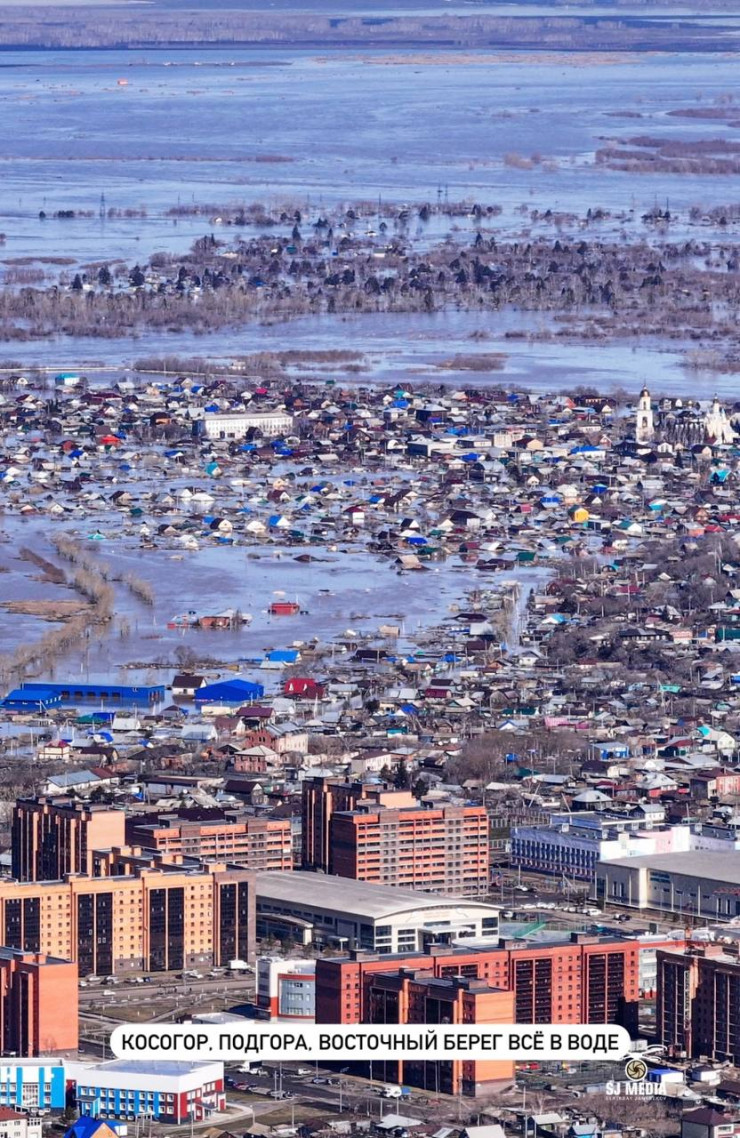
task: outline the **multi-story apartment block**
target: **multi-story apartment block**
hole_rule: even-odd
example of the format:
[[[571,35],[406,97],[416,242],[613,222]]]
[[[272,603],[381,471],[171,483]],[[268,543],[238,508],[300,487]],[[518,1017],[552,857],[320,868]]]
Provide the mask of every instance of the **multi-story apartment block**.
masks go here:
[[[490,867],[489,823],[485,808],[442,805],[432,808],[422,807],[410,792],[372,783],[316,777],[304,780],[302,819],[302,867],[357,880],[438,892],[484,896],[489,891]]]
[[[9,948],[0,948],[0,1053],[25,1057],[76,1051],[78,1047],[78,971],[75,963],[51,956]]]
[[[514,996],[512,992],[489,986],[486,981],[461,977],[438,978],[430,971],[403,968],[394,973],[376,973],[370,978],[367,988],[368,1022],[382,1024],[472,1024],[491,1025],[512,1023],[514,1019]],[[427,1061],[412,1058],[377,1064],[374,1074],[387,1081],[421,1087],[438,1093],[476,1095],[511,1081],[514,1076],[514,1062],[507,1060],[474,1060],[459,1058],[448,1061]]]
[[[482,806],[456,806],[392,808],[361,803],[354,811],[333,812],[330,823],[330,873],[363,881],[435,892],[476,896],[486,895],[489,891],[490,871],[489,823],[486,809]]]
[[[332,815],[335,810],[353,810],[364,795],[365,785],[359,780],[351,781],[317,776],[304,779],[302,786],[302,868],[330,872],[330,841],[329,828]]]
[[[123,811],[100,804],[83,803],[64,798],[31,798],[17,800],[12,821],[12,872],[17,881],[56,881],[68,874],[91,874],[94,850],[124,845],[125,841],[125,816]]]
[[[138,815],[126,819],[126,839],[129,844],[156,850],[169,857],[180,856],[207,861],[225,861],[257,870],[285,871],[293,868],[291,819],[267,819],[250,816],[238,811],[186,811],[156,815]]]
[[[693,1058],[704,1056],[720,1062],[740,1063],[740,962],[737,945],[706,944],[690,946],[680,951],[658,951],[658,988],[656,1012],[659,1042],[673,1055]]]
[[[398,975],[402,970],[421,969],[439,981],[458,978],[483,981],[492,988],[513,993],[513,1022],[565,1024],[620,1023],[629,1030],[636,1029],[639,992],[639,942],[573,933],[569,939],[537,945],[502,939],[497,946],[472,948],[432,948],[424,954],[382,955],[357,952],[341,958],[316,960],[316,1022],[321,1023],[365,1023],[371,1015],[374,978],[380,974]]]
[[[129,848],[95,853],[92,876],[68,876],[58,881],[0,883],[0,940],[9,947],[75,961],[81,974],[113,974],[130,971],[166,971],[198,966],[226,965],[233,959],[253,960],[255,937],[255,892],[253,871],[226,867],[226,863],[173,862]]]

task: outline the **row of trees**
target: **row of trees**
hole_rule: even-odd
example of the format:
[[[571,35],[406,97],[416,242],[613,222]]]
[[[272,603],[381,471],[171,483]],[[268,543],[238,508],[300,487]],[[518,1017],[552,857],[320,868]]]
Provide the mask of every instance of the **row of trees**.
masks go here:
[[[23,339],[61,333],[109,338],[143,330],[205,333],[261,319],[330,312],[420,312],[450,307],[491,310],[508,306],[580,319],[582,336],[633,335],[637,325],[641,332],[684,338],[700,333],[704,338],[734,338],[740,312],[740,259],[733,244],[692,241],[649,243],[530,238],[504,242],[478,234],[471,246],[448,241],[428,249],[415,249],[402,243],[391,244],[382,262],[373,256],[373,250],[345,237],[339,241],[335,258],[312,238],[298,245],[282,244],[272,237],[237,243],[234,259],[224,261],[220,242],[198,242],[187,256],[160,270],[148,265],[120,266],[112,276],[105,265],[74,289],[63,282],[46,288],[7,288],[0,292],[0,337]]]

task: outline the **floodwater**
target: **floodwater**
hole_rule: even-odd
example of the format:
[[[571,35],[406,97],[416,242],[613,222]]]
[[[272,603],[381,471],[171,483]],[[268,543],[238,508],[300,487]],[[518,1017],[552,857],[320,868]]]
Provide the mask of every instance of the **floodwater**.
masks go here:
[[[738,377],[704,369],[686,370],[686,356],[697,345],[645,337],[587,344],[563,337],[541,341],[506,337],[515,330],[532,336],[549,335],[558,328],[547,316],[513,311],[488,313],[448,310],[432,314],[383,313],[342,316],[302,316],[288,322],[246,326],[239,330],[195,336],[184,334],[143,334],[136,339],[111,340],[55,338],[19,345],[6,345],[0,361],[21,359],[27,364],[52,369],[73,367],[86,373],[91,382],[106,385],[140,359],[160,353],[227,361],[261,351],[276,351],[288,345],[292,351],[318,352],[338,350],[358,352],[360,370],[350,375],[340,366],[309,364],[292,372],[297,377],[318,382],[436,384],[459,386],[497,386],[542,391],[568,390],[579,384],[596,386],[600,391],[630,390],[648,382],[654,392],[709,397],[714,394],[735,399]],[[457,355],[473,356],[499,352],[507,356],[503,368],[497,371],[463,370],[445,365]]]
[[[556,55],[490,51],[453,54],[421,48],[417,52],[260,50],[0,52],[0,262],[68,258],[74,262],[145,259],[156,250],[181,251],[208,228],[207,217],[171,217],[172,207],[262,202],[274,209],[291,202],[310,216],[346,201],[448,204],[464,200],[503,207],[494,224],[504,233],[520,233],[528,223],[521,206],[585,215],[590,206],[632,218],[659,203],[680,214],[696,204],[706,209],[733,201],[734,183],[730,178],[623,174],[596,165],[593,154],[606,141],[644,133],[673,139],[740,136],[729,123],[672,117],[670,110],[714,106],[736,89],[737,55]],[[204,545],[196,552],[139,549],[138,526],[125,532],[111,514],[78,525],[83,539],[100,527],[106,540],[88,544],[123,573],[131,570],[153,582],[157,601],[149,608],[116,585],[117,615],[127,627],[70,654],[57,669],[91,678],[160,679],[162,663],[174,667],[178,647],[232,661],[263,656],[264,650],[318,637],[325,644],[349,629],[367,633],[404,618],[407,647],[419,631],[439,622],[470,586],[488,584],[472,568],[449,561],[431,565],[428,572],[400,575],[359,545],[312,551],[322,560],[303,566],[293,558],[304,549]],[[350,317],[307,317],[205,336],[156,334],[118,340],[64,339],[4,346],[4,356],[55,369],[127,368],[141,356],[164,353],[229,358],[278,349],[321,351],[351,347],[363,357],[352,382],[490,384],[538,390],[572,389],[578,383],[633,390],[647,381],[654,392],[735,396],[735,379],[684,370],[685,344],[641,338],[605,345],[536,338],[559,331],[549,317],[506,313],[366,314]],[[23,544],[56,562],[49,540],[56,523],[3,518],[0,569],[4,599],[70,598],[70,591],[42,585],[16,552]],[[233,607],[252,614],[252,623],[240,633],[179,632],[166,627],[172,616],[206,606],[214,612]],[[41,635],[47,626],[31,617],[4,616],[0,623],[0,652]],[[487,373],[442,367],[454,354],[505,353],[504,370]],[[279,595],[298,600],[305,613],[291,618],[270,618],[267,607]],[[343,372],[311,368],[304,378],[347,382]],[[276,682],[275,674],[245,664],[244,673]],[[146,217],[110,217],[107,211],[146,210]],[[57,210],[87,211],[88,217],[55,219]],[[523,585],[548,571],[519,569]],[[475,222],[464,218],[448,224],[472,233]],[[535,339],[511,339],[518,330]]]
[[[671,110],[714,107],[734,96],[736,54],[551,55],[509,52],[315,51],[264,48],[260,50],[0,52],[0,232],[0,269],[14,262],[63,258],[83,263],[120,258],[144,261],[154,250],[180,251],[210,228],[209,216],[168,216],[172,207],[265,202],[273,210],[291,202],[312,216],[341,202],[446,204],[464,200],[502,207],[483,227],[508,234],[547,233],[549,224],[529,218],[531,209],[560,211],[583,218],[590,206],[610,210],[613,217],[583,233],[588,239],[654,236],[639,220],[643,211],[668,203],[675,218],[668,239],[716,237],[714,231],[687,225],[690,206],[709,208],[732,202],[734,182],[728,177],[624,174],[595,165],[594,152],[606,140],[647,134],[670,138],[740,137],[740,130],[724,121],[675,118]],[[505,383],[545,391],[589,382],[607,390],[648,381],[656,391],[734,394],[734,378],[683,369],[684,354],[695,345],[642,339],[606,344],[507,340],[506,332],[560,331],[549,317],[514,312],[310,318],[200,336],[159,334],[116,340],[50,338],[40,343],[5,345],[3,356],[55,368],[126,367],[142,356],[161,353],[225,358],[287,346],[309,350],[353,347],[364,354],[362,380]],[[505,351],[507,367],[493,375],[440,368],[450,354]],[[471,217],[435,216],[424,232],[414,223],[414,240],[437,239],[454,230],[466,242],[480,224]],[[110,217],[107,211],[146,210],[146,217]],[[54,218],[56,210],[88,211],[89,217]],[[537,162],[529,168],[510,161],[512,153]],[[47,264],[47,277],[54,280],[60,266]]]
[[[638,212],[669,200],[673,211],[732,201],[731,178],[616,173],[594,163],[594,152],[606,140],[647,134],[673,138],[736,137],[738,129],[716,120],[689,120],[669,115],[670,110],[712,106],[735,91],[736,54],[537,54],[510,52],[377,51],[315,51],[265,48],[257,50],[7,51],[0,53],[0,224],[7,237],[0,258],[69,256],[82,260],[145,258],[152,250],[181,250],[208,227],[206,218],[172,219],[166,212],[179,204],[292,203],[312,213],[335,203],[357,200],[418,203],[468,200],[502,205],[501,228],[521,228],[520,205],[585,214],[589,207]],[[39,211],[88,210],[89,218],[39,221]],[[101,211],[146,208],[146,219],[100,218]],[[511,155],[537,160],[530,168],[511,164]]]
[[[177,649],[188,648],[201,660],[211,657],[220,662],[242,662],[240,671],[271,689],[280,682],[280,672],[260,669],[256,663],[268,649],[289,647],[294,642],[330,644],[347,632],[376,635],[381,624],[402,625],[402,637],[391,646],[411,652],[424,632],[449,616],[471,587],[497,587],[502,580],[522,582],[519,605],[525,602],[529,588],[541,585],[549,571],[543,567],[517,568],[502,574],[483,575],[453,559],[431,564],[427,570],[398,574],[389,560],[341,543],[335,552],[312,548],[311,553],[320,560],[306,565],[294,560],[306,547],[204,545],[196,552],[179,553],[168,547],[140,552],[137,536],[122,533],[119,519],[112,513],[72,529],[32,520],[3,519],[3,531],[12,541],[0,547],[4,599],[73,600],[77,595],[60,586],[39,586],[33,566],[16,558],[17,545],[24,545],[62,566],[48,538],[56,532],[73,532],[84,540],[99,527],[105,541],[85,541],[86,548],[119,573],[133,572],[154,585],[155,605],[147,606],[116,584],[116,623],[103,640],[92,639],[57,662],[56,676],[68,676],[70,667],[83,679],[100,680],[116,675],[120,682],[163,682],[177,665]],[[252,616],[252,623],[237,632],[168,629],[167,624],[175,615],[192,610],[204,616],[233,607]],[[10,614],[0,621],[0,651],[9,650],[22,638],[37,639],[52,625]],[[297,600],[303,611],[292,618],[271,616],[268,610],[272,600]],[[337,666],[350,660],[338,648],[333,658]],[[127,624],[123,636],[117,631],[122,617]],[[516,642],[515,627],[509,647]]]

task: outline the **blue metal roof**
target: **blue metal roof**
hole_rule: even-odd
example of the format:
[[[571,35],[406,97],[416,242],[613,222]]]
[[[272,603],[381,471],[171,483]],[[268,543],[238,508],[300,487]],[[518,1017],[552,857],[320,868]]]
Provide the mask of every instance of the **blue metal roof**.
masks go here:
[[[195,696],[196,702],[210,702],[239,703],[251,701],[264,695],[264,686],[258,683],[235,678],[203,686],[196,691]]]

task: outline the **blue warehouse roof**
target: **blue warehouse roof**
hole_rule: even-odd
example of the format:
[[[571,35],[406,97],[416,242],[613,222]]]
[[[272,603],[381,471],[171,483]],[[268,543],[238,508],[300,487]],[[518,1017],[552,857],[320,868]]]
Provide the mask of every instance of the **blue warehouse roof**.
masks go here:
[[[218,702],[238,704],[260,698],[264,695],[264,688],[261,684],[236,678],[232,680],[226,680],[203,686],[196,691],[195,696],[196,702]]]

